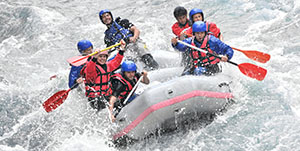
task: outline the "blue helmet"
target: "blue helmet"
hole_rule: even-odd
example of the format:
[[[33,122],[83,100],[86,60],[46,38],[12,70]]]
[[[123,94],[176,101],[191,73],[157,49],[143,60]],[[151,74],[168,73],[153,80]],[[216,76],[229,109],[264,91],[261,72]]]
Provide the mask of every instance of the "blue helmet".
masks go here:
[[[106,13],[108,13],[112,16],[111,17],[113,21],[113,16],[110,10],[106,9],[102,10],[99,12],[99,17],[102,23],[104,24],[103,20],[102,19],[102,15]]]
[[[137,69],[137,68],[136,64],[132,61],[124,61],[121,66],[121,72],[125,72],[136,71]]]
[[[207,31],[206,27],[206,23],[205,23],[201,21],[196,21],[198,22],[193,23],[192,28],[193,33],[196,32],[206,32]]]
[[[202,21],[204,21],[204,15],[202,10],[197,8],[192,9],[189,13],[189,19],[193,22],[194,22],[193,19],[193,15],[200,13],[202,16]]]
[[[89,49],[87,48],[92,47],[93,49],[93,47],[92,43],[88,40],[82,40],[78,42],[77,45],[78,51],[82,54],[84,50]]]

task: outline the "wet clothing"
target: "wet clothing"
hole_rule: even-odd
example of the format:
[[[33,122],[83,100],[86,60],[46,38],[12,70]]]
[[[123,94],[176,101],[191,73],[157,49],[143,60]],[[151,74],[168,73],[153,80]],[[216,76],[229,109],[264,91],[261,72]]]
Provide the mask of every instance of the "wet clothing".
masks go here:
[[[198,66],[203,67],[209,65],[213,65],[219,63],[220,61],[220,59],[214,56],[211,56],[205,53],[204,53],[192,48],[190,52],[189,52],[192,59],[192,64],[196,69]],[[211,36],[209,35],[207,36],[206,36],[202,42],[200,48],[204,49],[210,53],[213,54],[217,54],[215,53],[210,48],[208,42]],[[191,45],[196,46],[195,43],[195,38],[192,38]]]
[[[105,64],[101,65],[98,63],[96,58],[93,58],[89,61],[86,64],[81,70],[81,74],[84,78],[85,87],[86,91],[86,95],[90,101],[102,96],[108,98],[111,94],[111,90],[109,86],[109,82],[111,77],[111,72],[118,68],[120,66],[121,60],[122,62],[124,52],[123,51],[119,51],[119,52],[115,58]]]
[[[180,38],[180,34],[182,31],[186,32],[187,30],[191,28],[192,24],[193,23],[189,20],[187,20],[187,22],[183,25],[178,22],[174,23],[172,26],[172,32],[179,38]],[[182,54],[181,65],[185,67],[189,64],[187,63],[190,62],[190,58],[188,52],[183,52]],[[189,35],[185,35],[185,38],[191,37]]]
[[[126,59],[136,61],[136,58],[144,62],[147,67],[151,70],[158,69],[159,66],[150,53],[149,53],[145,43],[139,38],[138,37],[135,43],[131,43],[129,42],[129,38],[134,36],[134,33],[129,29],[135,25],[131,23],[130,23],[128,19],[120,19],[120,17],[119,17],[109,25],[107,25],[108,29],[105,32],[105,36],[104,41],[107,46],[107,47],[115,44],[119,42],[123,39],[127,44],[126,49],[127,47],[127,50],[125,56]],[[143,59],[144,56],[152,56],[150,57],[145,57],[148,59]]]
[[[123,73],[118,73],[113,76],[112,77],[111,82],[112,96],[114,96],[119,99],[115,102],[114,107],[118,111],[120,111],[122,107],[131,102],[136,96],[133,92],[132,95],[127,101],[125,105],[124,103],[125,99],[126,99],[133,88],[136,84],[141,75],[140,73],[136,73],[134,78],[133,80],[129,80]]]
[[[80,76],[80,72],[82,68],[84,65],[80,65],[82,66],[72,66],[69,74],[69,81],[68,85],[70,89],[75,83],[76,85],[76,81]]]
[[[130,23],[128,19],[123,19],[121,20],[119,16],[118,18],[109,25],[107,30],[105,32],[105,36],[104,41],[107,46],[108,47],[115,44],[119,42],[123,39],[128,43],[129,41],[129,37],[132,37],[134,33],[132,33],[129,29],[134,26],[132,23]]]
[[[174,47],[180,51],[185,52],[183,51],[188,51],[190,54],[191,59],[192,57],[192,62],[190,62],[189,68],[184,71],[194,75],[195,68],[196,70],[199,67],[204,67],[206,71],[203,73],[206,75],[211,75],[218,72],[222,72],[218,65],[219,60],[215,57],[208,54],[203,53],[193,49],[183,44],[179,43],[177,43]],[[206,35],[200,43],[195,37],[191,37],[184,40],[182,41],[215,54],[218,55],[226,55],[229,61],[231,59],[233,55],[233,51],[231,47],[227,45],[215,37],[211,35]]]
[[[192,26],[192,22],[191,24],[190,20],[186,20],[188,21],[183,25],[178,22],[174,23],[172,26],[172,32],[178,37],[180,37],[180,33],[184,30],[190,29],[188,28]]]
[[[218,38],[220,38],[221,33],[219,28],[217,27],[215,23],[207,21],[203,21],[206,23],[206,27],[208,32],[208,34],[213,35]],[[190,69],[189,64],[190,63],[192,58],[191,59],[189,54],[188,56],[185,52],[183,55],[183,59],[182,62],[184,63],[182,63],[185,68],[185,70],[189,70]],[[188,27],[190,28],[186,29],[186,34],[190,35],[189,36],[193,35],[192,28],[193,27]],[[214,66],[213,70],[215,71],[216,67]]]
[[[222,71],[221,66],[217,65],[219,64],[214,64],[212,65],[208,65],[204,67],[191,67],[183,71],[182,75],[208,75],[206,76],[215,75],[213,74],[218,73]]]
[[[98,111],[102,109],[106,108],[106,104],[107,104],[109,99],[108,97],[100,96],[99,97],[93,98],[88,98],[89,105],[94,109],[97,109]]]

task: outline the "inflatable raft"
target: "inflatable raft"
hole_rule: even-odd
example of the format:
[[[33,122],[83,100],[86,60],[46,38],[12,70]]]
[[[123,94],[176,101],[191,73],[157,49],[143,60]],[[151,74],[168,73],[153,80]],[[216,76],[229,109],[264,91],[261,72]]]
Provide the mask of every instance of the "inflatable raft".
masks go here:
[[[230,78],[221,74],[209,77],[205,76],[189,76],[177,77],[169,81],[154,86],[147,89],[134,100],[122,109],[116,119],[116,123],[117,127],[114,131],[112,136],[115,143],[129,138],[135,140],[139,140],[144,138],[162,128],[166,128],[174,129],[178,123],[183,122],[189,118],[193,117],[194,118],[204,114],[209,115],[217,113],[221,111],[230,103],[233,96],[229,88]]]

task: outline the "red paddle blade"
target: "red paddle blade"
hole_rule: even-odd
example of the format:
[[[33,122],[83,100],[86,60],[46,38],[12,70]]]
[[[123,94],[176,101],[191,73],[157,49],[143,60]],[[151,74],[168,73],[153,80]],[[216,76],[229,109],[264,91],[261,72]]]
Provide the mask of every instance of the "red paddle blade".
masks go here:
[[[70,58],[66,61],[69,63],[74,66],[79,66],[85,63],[86,63],[87,60],[89,56],[77,56]]]
[[[50,112],[54,110],[60,105],[62,104],[67,97],[68,95],[68,91],[69,93],[70,89],[68,90],[62,90],[56,93],[43,103],[43,106],[46,111],[46,112]]]
[[[265,63],[270,60],[270,56],[271,57],[269,54],[254,50],[243,50],[232,47],[231,48],[238,51],[239,51],[243,53],[249,58],[256,61],[263,63]]]
[[[248,51],[243,51],[244,54],[249,58],[256,61],[263,63],[265,63],[270,60],[270,55],[266,53],[261,52],[253,50],[246,50]]]
[[[253,64],[247,63],[241,63],[243,64],[239,64],[238,66],[240,70],[243,74],[247,76],[258,80],[261,81],[264,79],[267,73],[267,70],[261,67],[257,66]]]

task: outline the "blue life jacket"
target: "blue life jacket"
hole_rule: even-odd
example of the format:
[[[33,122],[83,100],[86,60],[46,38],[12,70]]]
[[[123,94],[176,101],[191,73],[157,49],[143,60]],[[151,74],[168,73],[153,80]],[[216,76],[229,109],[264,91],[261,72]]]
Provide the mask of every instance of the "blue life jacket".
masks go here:
[[[133,34],[130,30],[125,28],[120,25],[115,21],[114,21],[110,27],[111,28],[108,28],[105,32],[105,40],[109,41],[109,44],[112,45],[119,42],[120,41],[122,40],[120,39],[125,39],[133,36]]]

